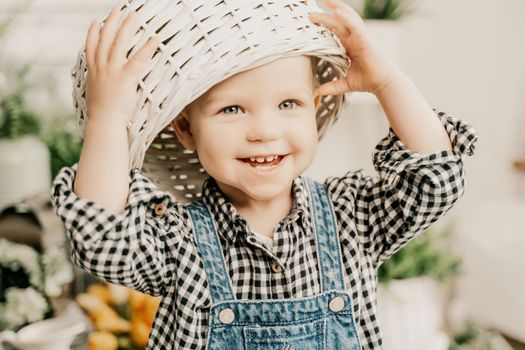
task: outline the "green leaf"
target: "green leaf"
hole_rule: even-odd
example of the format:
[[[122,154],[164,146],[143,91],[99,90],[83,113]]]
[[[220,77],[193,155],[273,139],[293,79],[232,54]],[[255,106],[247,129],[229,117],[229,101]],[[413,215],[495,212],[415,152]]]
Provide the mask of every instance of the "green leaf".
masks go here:
[[[21,93],[16,93],[6,97],[4,100],[0,101],[0,120],[2,124],[0,126],[0,138],[5,138],[14,139],[26,135],[39,135],[41,128],[41,119],[35,114],[27,110]]]
[[[363,7],[361,13],[363,19],[397,20],[412,13],[414,8],[408,6],[408,0],[364,0]]]
[[[432,228],[420,233],[410,241],[390,258],[381,265],[378,271],[378,278],[380,283],[387,283],[395,279],[402,279],[425,276],[429,276],[442,283],[446,282],[450,277],[457,275],[461,272],[461,261],[460,257],[450,252],[449,248],[444,245],[445,239],[451,232],[451,227],[441,232],[436,232]]]
[[[73,115],[58,116],[47,123],[45,131],[42,132],[41,138],[48,147],[50,154],[52,177],[53,178],[57,175],[59,170],[64,166],[69,166],[75,163],[79,160],[83,142],[78,128],[75,123],[75,119]]]

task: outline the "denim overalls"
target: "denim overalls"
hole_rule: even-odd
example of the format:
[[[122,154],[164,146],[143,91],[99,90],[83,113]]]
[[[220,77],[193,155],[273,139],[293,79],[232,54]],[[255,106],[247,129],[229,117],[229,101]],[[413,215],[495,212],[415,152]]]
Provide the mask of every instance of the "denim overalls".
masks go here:
[[[253,300],[237,300],[234,293],[219,241],[210,212],[200,199],[187,206],[193,222],[196,240],[207,276],[212,300],[206,349],[213,350],[361,350],[352,311],[351,297],[344,289],[342,258],[332,205],[325,188],[321,183],[305,178],[309,187],[311,212],[314,214],[316,242],[322,293],[312,296],[299,299]]]

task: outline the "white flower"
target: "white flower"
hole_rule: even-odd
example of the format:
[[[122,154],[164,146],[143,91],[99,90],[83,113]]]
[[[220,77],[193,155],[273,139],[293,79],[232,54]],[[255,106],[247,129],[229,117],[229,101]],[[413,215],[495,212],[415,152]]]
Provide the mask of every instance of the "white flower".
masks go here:
[[[31,287],[23,289],[11,287],[13,288],[7,288],[6,293],[5,311],[4,318],[12,328],[13,327],[42,320],[49,307],[47,302],[41,294]]]
[[[52,247],[46,250],[42,257],[42,262],[45,279],[45,284],[44,288],[46,295],[53,297],[59,296],[61,294],[63,285],[72,281],[73,279],[73,270],[71,265],[58,248]]]
[[[26,245],[14,243],[4,239],[0,239],[0,265],[15,271],[21,268],[28,274],[30,283],[38,289],[43,288],[42,273],[39,261],[39,255],[34,249]]]
[[[10,286],[3,286],[3,295],[0,295],[5,302],[0,303],[0,330],[30,323],[44,319],[45,314],[52,308],[45,296],[54,297],[61,295],[63,285],[72,281],[74,276],[72,266],[64,254],[56,247],[48,248],[42,255],[29,246],[8,241],[0,238],[0,267],[12,271],[17,275],[25,272],[28,276],[30,286],[24,289]]]

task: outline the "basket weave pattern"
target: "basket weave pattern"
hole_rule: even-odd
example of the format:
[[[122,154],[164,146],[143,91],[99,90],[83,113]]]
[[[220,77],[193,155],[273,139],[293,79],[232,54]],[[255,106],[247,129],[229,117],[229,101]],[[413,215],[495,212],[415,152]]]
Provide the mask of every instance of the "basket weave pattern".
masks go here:
[[[152,35],[157,34],[161,43],[156,53],[146,64],[138,80],[139,100],[128,127],[130,153],[129,167],[139,167],[159,188],[171,192],[180,202],[188,202],[200,196],[202,182],[208,176],[199,161],[196,153],[183,149],[169,123],[189,104],[216,84],[236,74],[280,58],[302,55],[316,56],[320,59],[317,66],[317,78],[321,84],[344,76],[351,63],[343,47],[336,36],[323,26],[312,23],[308,17],[309,12],[323,12],[313,0],[304,1],[178,0],[121,0],[118,5],[123,16],[132,11],[137,12],[137,21],[140,25],[129,44],[127,57],[135,53]],[[77,61],[72,70],[74,108],[79,119],[79,125],[83,131],[88,120],[86,111],[85,88],[87,69],[84,45],[78,53]],[[319,140],[323,137],[328,127],[335,122],[349,99],[343,94],[335,96],[323,96],[317,114]]]

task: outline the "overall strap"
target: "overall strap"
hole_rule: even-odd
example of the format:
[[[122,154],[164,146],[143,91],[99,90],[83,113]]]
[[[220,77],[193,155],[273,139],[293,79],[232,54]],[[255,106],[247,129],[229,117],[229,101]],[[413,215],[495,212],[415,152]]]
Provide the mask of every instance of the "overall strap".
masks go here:
[[[205,204],[200,201],[196,201],[186,206],[188,210],[193,224],[195,240],[204,266],[211,295],[212,303],[235,299],[231,282],[220,243],[210,211]]]
[[[330,198],[324,185],[314,180],[305,177],[307,182],[310,196],[310,206],[311,214],[314,219],[314,231],[316,238],[316,242],[319,268],[321,279],[321,290],[325,292],[333,289],[344,290],[344,279],[342,257],[339,237],[336,225],[334,212]]]

